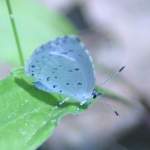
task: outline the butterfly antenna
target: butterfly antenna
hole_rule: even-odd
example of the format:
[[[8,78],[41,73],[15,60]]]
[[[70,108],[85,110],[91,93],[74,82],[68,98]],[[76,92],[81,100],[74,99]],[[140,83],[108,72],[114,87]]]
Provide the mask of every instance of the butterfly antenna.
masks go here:
[[[122,66],[119,70],[111,74],[110,75],[106,80],[101,83],[101,85],[105,85],[106,83],[110,81],[114,78],[125,69],[126,66]]]
[[[102,83],[101,85],[104,85],[108,82],[114,78],[121,72],[125,69],[126,66],[122,66],[118,71],[113,73],[103,82]],[[116,116],[120,116],[118,112],[119,111],[117,111],[114,109],[113,108],[111,105],[105,102],[106,105],[113,111]]]
[[[112,107],[110,103],[109,105],[109,103],[105,101],[105,103],[116,116],[120,116],[120,115],[117,110]]]

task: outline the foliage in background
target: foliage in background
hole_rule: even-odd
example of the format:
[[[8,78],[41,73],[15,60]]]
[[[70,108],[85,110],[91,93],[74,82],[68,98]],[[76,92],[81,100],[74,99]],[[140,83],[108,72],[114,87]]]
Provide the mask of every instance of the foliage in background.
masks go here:
[[[49,11],[48,8],[43,6],[36,1],[35,3],[35,0],[10,0],[10,2],[13,13],[11,17],[13,17],[15,21],[17,29],[21,47],[24,57],[25,61],[32,53],[32,51],[43,43],[53,39],[59,36],[61,36],[67,34],[72,34],[77,33],[75,29],[69,22],[65,17],[61,16],[55,12]],[[2,55],[0,55],[0,61],[7,62],[8,62],[16,66],[20,64],[18,57],[19,59],[19,57],[17,49],[13,32],[8,12],[8,7],[7,9],[6,2],[8,0],[0,0],[0,32],[0,52],[2,52]]]

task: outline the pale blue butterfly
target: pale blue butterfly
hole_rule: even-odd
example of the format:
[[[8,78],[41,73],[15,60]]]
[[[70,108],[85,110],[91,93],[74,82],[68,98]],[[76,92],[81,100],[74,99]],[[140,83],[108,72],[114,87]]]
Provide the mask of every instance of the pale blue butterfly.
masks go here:
[[[70,35],[72,36],[68,36],[60,37],[58,38],[53,41],[48,42],[44,44],[35,50],[31,57],[28,61],[25,67],[25,72],[30,76],[32,76],[35,82],[35,86],[39,89],[49,92],[53,92],[69,96],[81,102],[86,102],[92,98],[95,98],[97,94],[95,88],[95,73],[93,64],[91,56],[90,56],[88,51],[85,46],[80,40],[77,36]]]

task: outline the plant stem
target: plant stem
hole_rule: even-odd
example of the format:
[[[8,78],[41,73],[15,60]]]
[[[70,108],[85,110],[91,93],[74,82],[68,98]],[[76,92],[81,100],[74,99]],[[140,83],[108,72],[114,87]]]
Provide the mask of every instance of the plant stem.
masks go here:
[[[24,61],[23,54],[21,48],[21,44],[20,43],[18,34],[15,22],[12,9],[11,6],[11,4],[9,0],[6,0],[6,4],[8,9],[9,17],[11,24],[14,35],[15,40],[18,52],[21,65],[24,65]]]

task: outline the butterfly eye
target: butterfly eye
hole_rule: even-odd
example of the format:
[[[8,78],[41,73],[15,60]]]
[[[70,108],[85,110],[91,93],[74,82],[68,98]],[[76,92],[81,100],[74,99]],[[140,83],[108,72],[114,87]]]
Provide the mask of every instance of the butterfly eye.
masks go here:
[[[96,94],[93,94],[93,99],[94,99],[98,96]]]
[[[94,99],[103,94],[101,93],[96,91],[96,89],[94,89],[92,94],[93,98]]]

